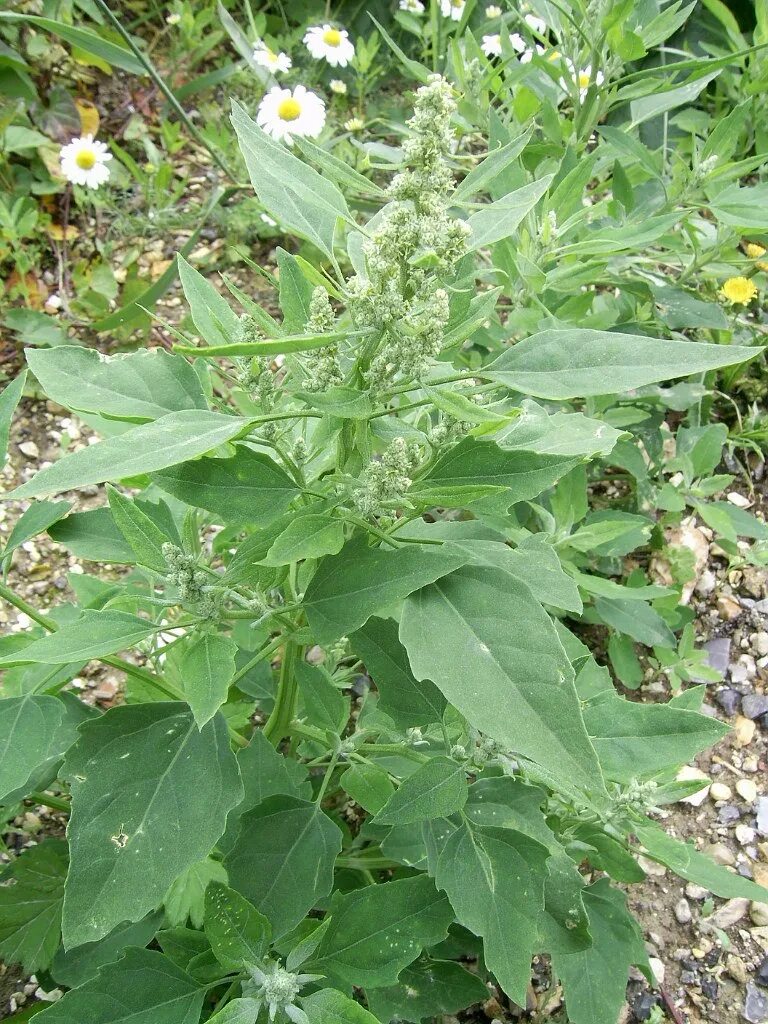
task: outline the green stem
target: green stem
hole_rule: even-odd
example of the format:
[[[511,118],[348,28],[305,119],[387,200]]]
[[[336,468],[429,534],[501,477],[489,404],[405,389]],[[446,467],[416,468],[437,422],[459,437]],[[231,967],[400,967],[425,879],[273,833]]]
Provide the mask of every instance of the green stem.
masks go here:
[[[25,799],[25,800],[49,807],[55,810],[67,812],[71,811],[71,806],[70,802],[43,792],[32,791]]]
[[[297,645],[288,639],[285,646],[281,667],[275,705],[272,712],[263,729],[265,737],[276,747],[290,731],[291,723],[295,713],[298,694],[298,688],[295,667],[298,651]]]

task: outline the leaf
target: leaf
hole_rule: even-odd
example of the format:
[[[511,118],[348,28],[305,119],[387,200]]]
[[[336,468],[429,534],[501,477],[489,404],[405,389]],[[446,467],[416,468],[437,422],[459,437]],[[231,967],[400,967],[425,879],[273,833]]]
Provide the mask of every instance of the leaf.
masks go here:
[[[487,205],[481,207],[469,217],[468,223],[471,230],[471,248],[475,250],[509,237],[546,192],[554,176],[550,174],[524,186]]]
[[[306,559],[320,558],[326,555],[339,553],[344,544],[344,529],[342,521],[337,519],[329,519],[327,515],[312,514],[299,517],[293,520],[274,541],[261,563],[265,565],[280,566]]]
[[[358,1002],[336,989],[323,989],[302,999],[302,1006],[311,1024],[379,1024],[376,1018]]]
[[[179,666],[184,694],[192,710],[196,723],[200,729],[213,718],[219,708],[226,702],[231,681],[235,673],[235,659],[238,649],[237,645],[229,638],[217,633],[204,632],[193,638],[192,642],[184,647]]]
[[[377,814],[384,806],[395,791],[388,774],[384,769],[372,764],[354,764],[343,773],[340,780],[340,785],[354,801],[370,814]]]
[[[706,87],[709,83],[720,74],[722,69],[716,69],[708,74],[697,78],[672,89],[658,89],[649,95],[632,101],[630,105],[632,122],[631,127],[636,126],[667,111],[684,104],[690,104]]]
[[[326,256],[331,257],[337,220],[341,218],[355,225],[343,195],[334,184],[288,151],[285,146],[272,140],[247,114],[244,108],[237,103],[233,103],[231,118],[253,187],[262,203],[284,228],[314,243]]]
[[[299,493],[299,489],[287,474],[268,456],[239,444],[234,455],[225,459],[215,458],[186,463],[153,475],[153,482],[164,491],[194,507],[200,507],[216,514],[225,522],[269,522],[284,512]]]
[[[153,623],[128,613],[118,611],[86,609],[75,619],[62,625],[58,630],[32,642],[17,652],[0,659],[0,665],[33,663],[52,664],[63,664],[76,661],[85,661],[111,654],[135,645],[158,631],[158,627]]]
[[[46,530],[65,516],[72,506],[66,501],[50,502],[43,500],[33,502],[15,522],[5,547],[0,554],[0,559],[6,562],[6,569],[9,564],[10,555],[25,542]]]
[[[67,548],[70,553],[81,559],[99,561],[106,561],[118,564],[133,564],[136,559],[135,553],[117,526],[111,509],[105,506],[81,512],[71,513],[63,519],[57,521],[47,530],[51,539]]]
[[[71,858],[64,907],[63,930],[66,949],[104,936],[123,920],[136,921],[159,904],[173,881],[190,866],[206,857],[224,830],[227,813],[241,801],[243,790],[224,719],[219,716],[199,731],[188,708],[177,701],[115,707],[96,720],[82,725],[78,742],[68,752],[63,772],[72,782],[72,811],[68,830]]]
[[[155,420],[169,413],[195,409],[208,410],[200,381],[192,366],[184,358],[161,350],[143,350],[116,356],[104,355],[94,349],[65,345],[46,349],[25,349],[26,359],[46,395],[56,402],[72,410],[96,413],[107,418],[140,422]]]
[[[522,414],[494,435],[494,439],[503,449],[522,449],[551,455],[572,456],[584,456],[609,455],[623,433],[602,420],[589,418],[580,413],[548,412],[532,399],[525,399],[521,406]]]
[[[227,883],[227,874],[221,864],[209,856],[185,869],[172,883],[163,899],[163,903],[168,923],[173,927],[185,926],[189,919],[191,926],[198,929],[203,926],[206,891],[211,883]]]
[[[577,461],[574,457],[542,454],[529,451],[505,450],[493,441],[480,441],[467,436],[447,451],[409,491],[409,497],[417,499],[421,490],[439,486],[444,488],[474,485],[490,485],[506,488],[505,499],[510,504],[534,498],[572,468]]]
[[[374,407],[369,396],[352,388],[342,387],[333,387],[324,392],[299,392],[298,396],[307,404],[323,412],[336,417],[350,419],[365,420],[371,417],[374,412]]]
[[[428,680],[417,681],[411,670],[407,652],[399,640],[398,625],[394,620],[373,617],[349,637],[352,649],[364,663],[379,692],[378,709],[389,716],[403,732],[407,729],[441,721],[447,702],[438,688]]]
[[[365,536],[357,536],[347,543],[339,554],[322,560],[305,593],[305,613],[316,642],[323,645],[348,634],[364,624],[370,616],[380,609],[400,600],[415,590],[456,569],[466,561],[466,556],[448,546],[424,549],[412,543],[394,551],[369,547]]]
[[[768,183],[764,182],[750,186],[742,186],[734,182],[718,193],[708,204],[712,212],[720,222],[728,226],[745,228],[752,232],[768,230],[768,215],[765,211],[768,198]]]
[[[305,709],[309,716],[309,720],[317,727],[340,736],[349,719],[350,713],[350,702],[337,688],[326,670],[319,666],[311,665],[304,661],[295,665],[295,673]]]
[[[205,898],[205,933],[219,962],[228,971],[240,971],[244,966],[255,965],[261,961],[271,941],[271,924],[252,904],[236,891],[218,882],[212,882],[207,888]]]
[[[239,319],[226,300],[207,279],[196,270],[179,253],[177,260],[179,275],[185,297],[189,305],[191,317],[195,327],[208,346],[226,346],[239,340]]]
[[[533,132],[529,129],[504,145],[490,151],[461,181],[454,192],[452,198],[452,203],[459,203],[463,200],[482,191],[512,163],[516,160],[527,144]]]
[[[40,768],[45,765],[55,765],[76,738],[75,724],[68,718],[66,707],[58,697],[31,693],[26,695],[0,700],[0,804],[11,805],[35,787],[34,781]]]
[[[435,884],[447,893],[459,922],[475,934],[483,938],[485,963],[507,995],[517,1003],[524,1005],[531,972],[531,958],[536,949],[538,937],[538,920],[543,910],[547,851],[540,843],[512,829],[477,826],[466,821],[449,836],[439,855],[435,871]]]
[[[285,934],[299,923],[321,898],[328,895],[332,889],[334,861],[341,849],[342,834],[337,825],[313,803],[290,796],[277,795],[268,798],[241,817],[241,825],[235,844],[224,860],[231,886],[245,896],[270,921],[276,939]]]
[[[50,966],[60,941],[61,911],[68,857],[66,841],[58,839],[47,839],[21,854],[7,867],[3,877],[12,879],[11,884],[0,886],[0,954],[6,964],[21,964],[28,974]]]
[[[504,383],[511,389],[544,399],[562,399],[607,394],[618,394],[660,381],[739,363],[754,357],[758,350],[746,347],[675,341],[585,329],[545,330],[509,348],[483,370],[483,376]]]
[[[416,679],[431,678],[447,698],[474,727],[550,772],[563,792],[587,794],[602,802],[605,793],[597,757],[586,733],[574,685],[572,669],[550,619],[523,583],[499,569],[467,566],[407,598],[399,630]]]
[[[81,28],[48,18],[8,12],[2,12],[0,18],[15,21],[21,21],[38,27],[62,39],[70,45],[114,66],[134,74],[143,75],[147,73],[145,66],[130,50],[99,35],[88,29]]]
[[[647,957],[640,928],[626,908],[625,894],[610,886],[606,878],[599,881],[583,890],[584,900],[588,910],[590,929],[594,941],[591,947],[580,952],[567,953],[557,950],[552,951],[555,970],[563,983],[568,1019],[575,1024],[615,1024],[625,1000],[627,980],[630,966],[647,964]]]
[[[138,922],[127,922],[117,926],[108,936],[98,942],[88,943],[69,951],[59,947],[50,969],[52,976],[57,983],[72,988],[76,988],[97,975],[98,971],[105,965],[114,962],[124,955],[128,947],[146,947],[155,936],[163,921],[163,913],[158,911],[150,914]]]
[[[114,487],[107,485],[107,491],[112,518],[125,539],[129,543],[138,563],[164,575],[168,572],[167,562],[162,550],[163,546],[169,539],[141,509],[134,501],[123,495]]]
[[[279,288],[279,302],[283,317],[282,327],[285,334],[295,335],[302,334],[310,317],[310,305],[313,287],[301,271],[295,258],[279,245],[275,251],[278,272]]]
[[[158,471],[204,454],[246,431],[250,421],[244,418],[200,410],[168,413],[153,422],[139,426],[68,455],[52,465],[39,471],[32,479],[3,496],[14,500],[79,488],[85,485]]]
[[[425,1018],[453,1015],[473,1005],[488,1000],[488,990],[480,978],[457,963],[423,958],[405,968],[400,975],[397,984],[391,987],[370,989],[366,1000],[379,1021],[404,1020],[418,1023]]]
[[[160,952],[131,948],[123,958],[102,968],[97,975],[82,986],[67,993],[39,1015],[40,1024],[197,1024],[207,989]]]
[[[768,903],[768,889],[721,866],[689,844],[679,841],[651,822],[647,822],[632,829],[644,848],[647,856],[665,865],[685,880],[702,886],[715,895],[726,899],[741,898]]]
[[[595,611],[610,628],[627,635],[647,646],[661,646],[674,648],[676,644],[674,635],[665,621],[655,610],[645,603],[634,600],[617,600],[596,596],[594,600]]]
[[[346,893],[335,892],[330,907],[330,921],[309,968],[348,985],[370,988],[395,984],[400,971],[418,957],[421,949],[435,944],[444,938],[453,919],[453,911],[445,895],[439,893],[426,875],[420,875],[366,887]]]
[[[468,790],[464,767],[445,757],[434,757],[402,781],[383,809],[376,814],[375,824],[404,825],[432,818],[448,817],[462,808],[466,802]]]
[[[0,466],[4,465],[7,451],[12,419],[17,406],[22,396],[26,380],[27,373],[24,369],[13,381],[6,386],[0,394]]]

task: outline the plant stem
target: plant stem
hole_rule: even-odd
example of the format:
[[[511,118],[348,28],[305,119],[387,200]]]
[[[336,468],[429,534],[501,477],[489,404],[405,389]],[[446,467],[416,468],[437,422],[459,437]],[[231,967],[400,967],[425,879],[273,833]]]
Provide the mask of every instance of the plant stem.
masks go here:
[[[53,809],[67,812],[71,811],[71,806],[70,802],[43,792],[34,791],[29,793],[25,800],[49,807]]]
[[[264,727],[263,731],[266,738],[275,746],[289,733],[297,702],[298,691],[295,667],[298,651],[297,645],[289,639],[285,645],[281,667],[275,706]]]

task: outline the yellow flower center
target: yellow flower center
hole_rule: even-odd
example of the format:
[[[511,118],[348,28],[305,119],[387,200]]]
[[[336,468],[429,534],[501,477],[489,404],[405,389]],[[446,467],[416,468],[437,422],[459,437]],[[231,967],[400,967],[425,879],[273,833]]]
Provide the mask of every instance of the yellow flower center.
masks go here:
[[[558,51],[554,51],[546,57],[549,62],[554,62],[560,59],[560,54]]]
[[[336,29],[328,29],[323,34],[323,40],[328,46],[338,47],[342,39],[342,36],[340,31]]]
[[[266,49],[265,52],[266,59],[268,63],[273,64],[277,61],[277,57],[276,53],[269,49]]]
[[[451,5],[455,8],[460,8],[464,6],[465,0],[451,0]]]
[[[290,97],[281,101],[278,107],[277,113],[281,120],[286,121],[294,121],[301,115],[301,104],[295,99]]]
[[[588,73],[581,71],[578,76],[578,83],[580,89],[587,89],[590,84],[590,76]]]
[[[75,162],[80,169],[89,170],[93,168],[96,163],[96,155],[94,151],[90,149],[81,149],[77,154],[75,158]]]
[[[753,282],[742,276],[738,276],[729,279],[724,282],[722,289],[722,294],[729,302],[742,304],[747,303],[753,299],[757,294],[757,289]]]
[[[749,259],[757,259],[765,254],[766,250],[761,244],[751,242],[746,244],[745,251]]]

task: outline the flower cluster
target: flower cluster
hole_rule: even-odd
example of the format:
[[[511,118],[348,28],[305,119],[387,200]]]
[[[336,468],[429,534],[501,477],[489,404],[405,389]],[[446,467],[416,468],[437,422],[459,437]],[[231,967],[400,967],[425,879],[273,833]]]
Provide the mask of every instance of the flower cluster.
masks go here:
[[[215,617],[217,610],[216,602],[207,588],[208,576],[199,566],[194,556],[187,554],[175,544],[169,542],[162,545],[162,553],[168,566],[167,580],[178,588],[181,602],[195,605],[200,614],[205,617]]]
[[[363,475],[363,486],[352,493],[353,501],[359,512],[368,519],[379,517],[385,510],[391,510],[400,506],[412,482],[409,475],[420,459],[418,445],[406,442],[404,438],[395,438],[384,452],[380,460],[371,462]]]
[[[440,286],[440,277],[465,254],[469,229],[464,221],[449,217],[447,198],[453,186],[453,176],[445,159],[452,145],[451,117],[455,108],[449,84],[438,75],[417,91],[414,116],[407,122],[413,132],[403,146],[405,169],[393,177],[388,191],[390,198],[374,233],[363,245],[368,277],[350,280],[350,312],[357,327],[378,332],[382,341],[364,375],[372,391],[384,389],[398,374],[409,380],[422,376],[440,351],[449,315],[448,293]]]
[[[276,383],[270,360],[266,357],[254,356],[250,358],[235,358],[237,382],[253,400],[259,403],[265,414],[271,410],[276,396]],[[253,343],[264,339],[264,335],[256,320],[248,313],[241,316],[235,341],[237,343]],[[275,423],[264,423],[261,431],[266,438],[275,432]]]
[[[330,388],[339,385],[344,379],[339,363],[337,345],[331,344],[320,349],[308,352],[305,367],[307,377],[303,385],[305,390],[311,392],[326,391]],[[330,333],[334,330],[335,316],[327,291],[320,285],[314,289],[310,302],[310,315],[306,323],[305,332],[310,335]]]
[[[263,1005],[267,1007],[269,1022],[274,1021],[278,1015],[285,1017],[294,1024],[308,1024],[308,1016],[295,1002],[302,988],[309,983],[320,979],[320,975],[298,974],[290,972],[275,962],[262,967],[253,965],[249,969],[251,978],[244,982],[242,988],[244,997],[252,1003],[255,1021]]]

